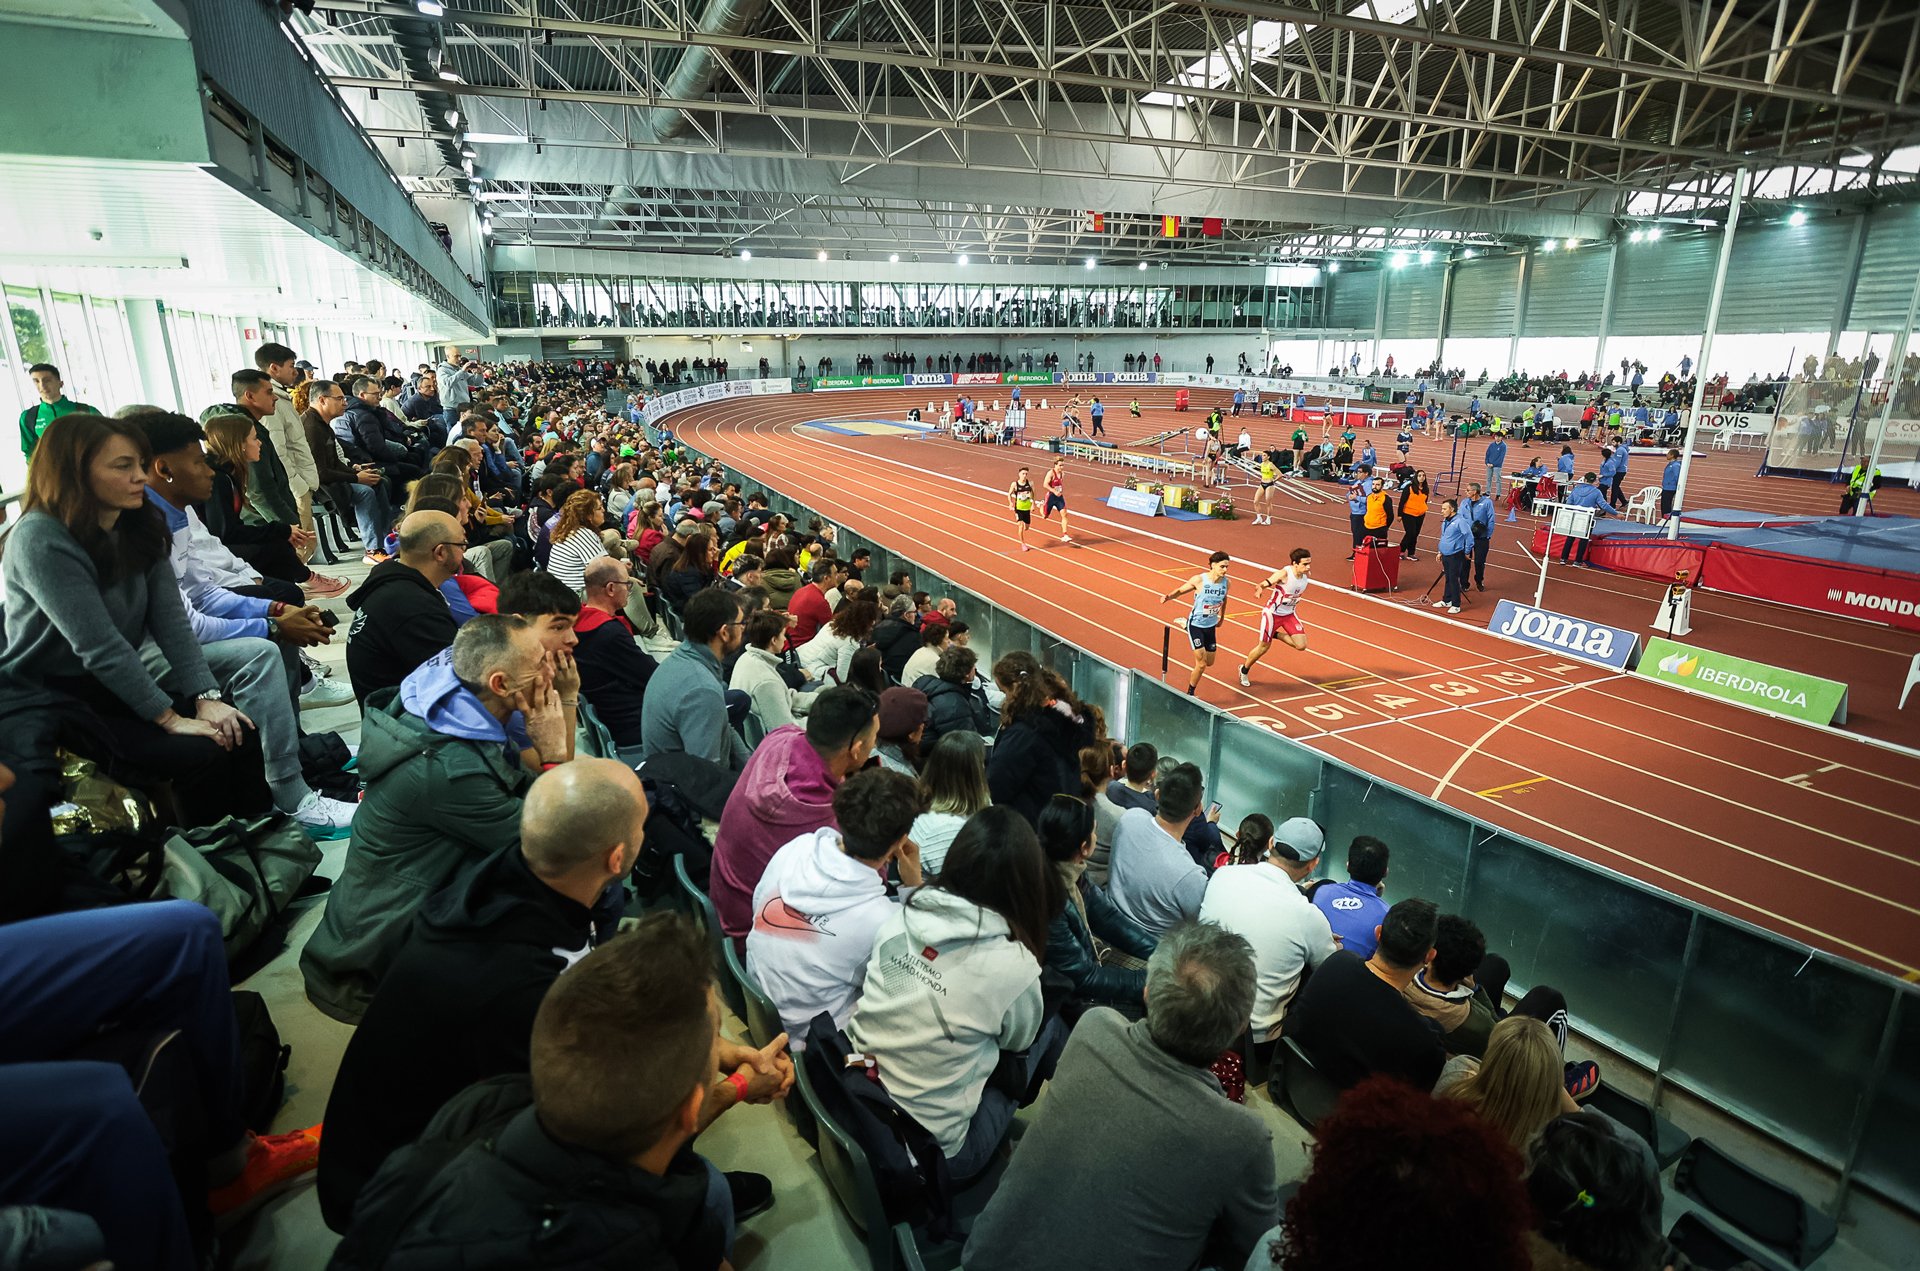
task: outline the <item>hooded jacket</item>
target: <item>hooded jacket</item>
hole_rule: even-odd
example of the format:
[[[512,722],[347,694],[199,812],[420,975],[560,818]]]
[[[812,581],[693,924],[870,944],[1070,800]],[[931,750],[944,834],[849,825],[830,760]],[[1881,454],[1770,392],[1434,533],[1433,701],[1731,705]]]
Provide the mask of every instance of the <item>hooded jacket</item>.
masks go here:
[[[939,736],[956,731],[974,731],[984,738],[994,738],[998,721],[985,696],[973,683],[959,684],[928,675],[920,678],[911,686],[927,696],[928,715],[921,747],[924,754]]]
[[[805,581],[798,570],[790,567],[763,569],[762,584],[769,592],[768,607],[783,611],[787,609],[793,596]]]
[[[993,803],[1011,807],[1033,823],[1054,793],[1077,796],[1081,788],[1078,751],[1092,742],[1093,732],[1090,722],[1076,718],[1053,706],[1030,711],[1011,720],[999,733],[988,759],[987,774]]]
[[[837,827],[831,801],[839,783],[799,726],[787,726],[770,732],[747,762],[721,817],[715,841],[709,891],[726,935],[743,940],[752,925],[752,897],[773,854],[791,840],[825,827]]]
[[[423,574],[395,557],[375,566],[363,583],[345,598],[356,613],[350,625],[347,661],[350,680],[357,699],[365,707],[371,695],[381,689],[396,687],[416,668],[451,646],[458,627],[445,598]]]
[[[921,890],[879,927],[863,990],[847,1030],[856,1047],[874,1057],[887,1092],[954,1157],[963,1147],[969,1124],[1002,1051],[1023,1051],[1035,1041],[1044,1016],[1039,963],[1013,938],[1004,917],[936,887]]]
[[[290,391],[275,382],[272,387],[275,403],[275,411],[260,421],[268,427],[285,467],[291,490],[296,498],[319,488],[321,484],[316,459],[310,447],[304,423],[294,406]]]
[[[394,692],[383,692],[366,705],[358,767],[368,786],[354,817],[352,838],[341,875],[332,888],[320,924],[302,952],[301,966],[309,998],[326,1015],[356,1023],[398,951],[414,912],[425,898],[449,884],[464,866],[518,843],[520,804],[534,777],[520,765],[518,751],[528,744],[517,712],[504,727],[453,675],[450,651],[422,665]]]
[[[796,724],[798,716],[806,712],[817,694],[813,692],[799,692],[791,687],[780,673],[781,659],[771,652],[748,645],[742,648],[733,666],[729,687],[748,694],[751,699],[750,713],[757,718],[765,732]]]
[[[791,841],[774,854],[754,891],[752,928],[746,939],[746,965],[775,1006],[790,1040],[804,1038],[813,1018],[824,1010],[844,1029],[863,984],[876,932],[897,908],[877,867],[847,854],[838,830],[825,827]]]
[[[326,1110],[327,1126],[318,1181],[323,1211],[330,1226],[342,1231],[360,1190],[391,1152],[414,1140],[446,1102],[476,1080],[528,1070],[531,1030],[540,1001],[557,977],[618,929],[618,888],[609,888],[595,909],[555,891],[532,872],[516,844],[476,862],[447,887],[420,904],[403,946],[343,1055]]]
[[[532,1105],[531,1083],[522,1077],[493,1079],[463,1091],[428,1127],[417,1144],[400,1150],[367,1189],[353,1231],[338,1247],[329,1266],[338,1271],[408,1268],[418,1271],[512,1271],[535,1266],[561,1271],[619,1267],[631,1271],[703,1271],[723,1261],[725,1234],[718,1216],[706,1207],[709,1167],[688,1145],[660,1176],[556,1140],[545,1131]]]
[[[642,745],[643,698],[658,663],[637,644],[627,619],[590,605],[582,607],[574,629],[579,641],[574,654],[581,678],[581,690],[620,748]]]

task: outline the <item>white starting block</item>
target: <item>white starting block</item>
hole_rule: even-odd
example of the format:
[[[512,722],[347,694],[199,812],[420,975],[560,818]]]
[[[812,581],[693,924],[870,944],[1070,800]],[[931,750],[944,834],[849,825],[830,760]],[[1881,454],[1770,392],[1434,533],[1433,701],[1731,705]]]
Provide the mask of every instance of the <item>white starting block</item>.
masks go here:
[[[1045,413],[1049,408],[1047,399],[1043,397],[1039,404],[1039,408]]]
[[[1692,588],[1681,582],[1672,583],[1659,603],[1652,624],[1652,629],[1663,631],[1676,638],[1683,637],[1690,632],[1690,613]]]
[[[1001,404],[998,399],[994,399],[991,405],[991,409],[997,413],[1001,408]]]
[[[1904,710],[1909,695],[1914,687],[1920,684],[1920,654],[1916,654],[1911,663],[1901,695],[1899,707]]]

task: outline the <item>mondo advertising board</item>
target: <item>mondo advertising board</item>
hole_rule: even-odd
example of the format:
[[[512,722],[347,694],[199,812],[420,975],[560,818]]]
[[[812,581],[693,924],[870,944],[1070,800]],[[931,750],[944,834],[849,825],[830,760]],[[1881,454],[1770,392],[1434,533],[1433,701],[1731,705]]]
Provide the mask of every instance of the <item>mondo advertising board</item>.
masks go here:
[[[1848,687],[1845,683],[1743,659],[1658,636],[1648,640],[1636,673],[1658,681],[1767,712],[1817,724],[1845,724]]]
[[[1638,642],[1636,633],[1502,599],[1497,606],[1488,629],[1495,634],[1554,652],[1566,654],[1623,671],[1630,668]]]

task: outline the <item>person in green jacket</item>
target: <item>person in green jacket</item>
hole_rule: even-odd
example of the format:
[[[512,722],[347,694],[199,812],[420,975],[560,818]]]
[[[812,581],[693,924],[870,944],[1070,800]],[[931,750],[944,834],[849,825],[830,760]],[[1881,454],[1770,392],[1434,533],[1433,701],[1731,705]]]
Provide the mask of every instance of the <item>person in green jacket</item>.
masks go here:
[[[21,413],[19,422],[22,453],[30,461],[37,442],[51,423],[66,415],[76,413],[99,414],[95,407],[68,399],[63,395],[63,383],[58,368],[48,363],[37,363],[29,368],[29,377],[42,400]]]
[[[341,876],[330,890],[322,921],[302,953],[301,967],[309,998],[323,1014],[357,1024],[408,935],[414,913],[428,897],[452,883],[463,870],[517,842],[521,802],[539,772],[573,757],[572,734],[563,700],[554,688],[551,665],[534,624],[511,615],[478,615],[460,628],[451,649],[423,663],[396,688],[377,691],[366,701],[358,765],[367,783]]]

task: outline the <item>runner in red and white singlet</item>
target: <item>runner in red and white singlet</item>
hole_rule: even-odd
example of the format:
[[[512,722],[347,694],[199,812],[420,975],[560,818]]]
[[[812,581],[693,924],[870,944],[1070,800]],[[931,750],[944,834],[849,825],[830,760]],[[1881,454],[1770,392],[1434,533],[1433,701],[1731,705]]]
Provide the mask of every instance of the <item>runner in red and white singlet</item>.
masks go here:
[[[1304,651],[1307,646],[1307,632],[1296,612],[1297,603],[1307,587],[1311,568],[1311,554],[1307,548],[1295,548],[1290,554],[1290,564],[1273,573],[1259,584],[1257,591],[1271,591],[1262,612],[1257,644],[1244,658],[1238,670],[1242,687],[1251,687],[1250,671],[1267,653],[1276,640],[1297,651]]]
[[[1064,542],[1073,542],[1069,531],[1064,482],[1064,459],[1056,459],[1045,477],[1045,496],[1042,519],[1050,520],[1057,510],[1060,516],[1061,537]]]

